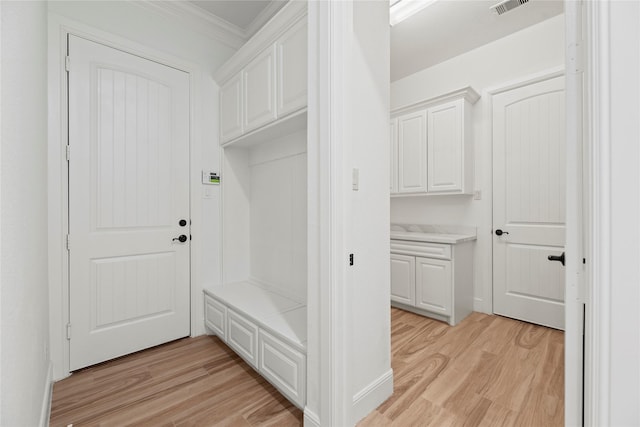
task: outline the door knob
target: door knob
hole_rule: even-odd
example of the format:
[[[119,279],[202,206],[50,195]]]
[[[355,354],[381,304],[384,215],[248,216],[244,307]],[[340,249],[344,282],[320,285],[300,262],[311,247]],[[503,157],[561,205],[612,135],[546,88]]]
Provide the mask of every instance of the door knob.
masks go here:
[[[496,229],[495,232],[496,235],[499,236],[503,235],[504,234],[509,234],[509,232],[501,230],[502,229]]]
[[[564,267],[565,263],[565,254],[564,252],[559,256],[550,255],[547,257],[549,261],[559,261]]]
[[[180,221],[179,219],[179,226],[183,227],[187,225],[187,221],[185,219],[181,219]]]
[[[187,236],[183,234],[176,238],[173,238],[172,241],[178,241],[182,243],[186,242],[187,240]]]

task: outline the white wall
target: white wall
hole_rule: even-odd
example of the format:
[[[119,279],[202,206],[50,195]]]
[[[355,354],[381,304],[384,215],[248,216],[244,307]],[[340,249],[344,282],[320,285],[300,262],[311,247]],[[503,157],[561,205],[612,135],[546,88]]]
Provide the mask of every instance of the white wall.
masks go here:
[[[0,426],[36,426],[45,420],[49,394],[50,371],[49,354],[47,259],[47,186],[46,182],[47,156],[46,27],[46,2],[14,2],[4,1],[0,3],[1,27],[1,156],[0,199],[1,268],[0,369]]]
[[[564,64],[564,14],[548,20],[392,83],[391,88],[391,109],[407,105],[470,85],[481,94],[486,89]],[[474,265],[474,310],[490,312],[491,304],[492,268],[491,264],[492,178],[491,162],[492,164],[491,142],[486,136],[484,126],[486,109],[482,98],[472,107],[473,121],[473,134],[475,150],[475,189],[481,191],[482,200],[474,200],[468,196],[449,196],[393,198],[391,202],[391,222],[445,225],[468,225],[477,227],[478,239],[475,246]]]
[[[305,130],[281,137],[276,141],[264,141],[250,152],[250,219],[249,224],[251,244],[250,245],[250,277],[284,294],[306,304],[307,286],[307,173],[306,134]]]
[[[211,75],[235,50],[197,30],[198,26],[164,14],[145,2],[133,1],[55,1],[49,3],[49,77],[50,85],[49,200],[51,301],[51,337],[55,379],[66,375],[67,344],[63,335],[67,314],[66,302],[65,255],[63,245],[65,217],[64,206],[61,202],[66,184],[64,177],[64,162],[61,158],[64,133],[60,125],[63,120],[63,76],[60,71],[64,45],[63,30],[67,29],[159,61],[191,72],[191,119],[192,143],[191,150],[192,188],[192,279],[195,283],[192,305],[197,317],[192,323],[192,334],[196,335],[204,333],[200,285],[205,282],[216,285],[220,280],[220,232],[219,228],[220,202],[219,186],[202,186],[200,174],[203,169],[220,171],[220,157],[217,128],[218,114],[218,87]],[[205,189],[210,194],[204,198]]]
[[[590,230],[594,235],[592,256],[588,257],[587,264],[593,275],[592,288],[587,302],[588,342],[595,348],[587,349],[588,357],[595,352],[599,357],[587,375],[588,398],[593,399],[588,418],[594,412],[593,425],[640,426],[640,307],[640,171],[638,167],[640,160],[640,61],[640,4],[636,2],[597,2],[589,7],[599,12],[594,33],[596,56],[590,66],[591,78],[595,80],[592,109],[595,113],[589,126],[593,132],[592,159],[591,165],[595,165],[592,184],[594,218]]]
[[[343,2],[309,2],[309,45],[310,53],[308,137],[309,197],[309,242],[307,406],[305,410],[305,425],[352,426],[389,397],[393,391],[390,357],[389,184],[388,134],[389,130],[389,8],[386,2],[341,1]],[[359,169],[359,190],[352,191],[352,171]],[[349,265],[349,253],[354,254],[354,265]]]
[[[344,40],[350,43],[349,59],[344,65],[349,74],[346,81],[344,118],[347,159],[344,165],[345,182],[342,188],[345,200],[346,251],[355,253],[354,267],[346,267],[347,278],[345,285],[350,289],[349,308],[352,324],[349,369],[352,375],[353,421],[357,421],[378,405],[372,406],[366,394],[377,386],[380,392],[386,391],[381,382],[391,379],[390,328],[389,201],[389,153],[388,146],[389,124],[387,119],[389,114],[389,71],[390,51],[388,26],[384,25],[388,20],[388,9],[383,2],[375,7],[369,2],[353,1],[353,40]],[[354,192],[350,186],[353,167],[359,170],[359,190]],[[387,396],[377,395],[385,400]]]

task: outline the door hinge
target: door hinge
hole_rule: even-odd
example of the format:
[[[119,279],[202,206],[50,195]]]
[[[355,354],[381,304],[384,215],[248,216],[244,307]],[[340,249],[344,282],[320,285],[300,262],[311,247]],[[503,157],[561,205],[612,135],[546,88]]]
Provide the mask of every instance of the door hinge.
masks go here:
[[[584,51],[583,53],[584,48],[582,43],[572,43],[568,48],[567,63],[568,61],[568,70],[573,74],[578,74],[583,71]]]
[[[67,234],[66,239],[66,245],[68,252],[70,249],[70,244],[71,246],[70,239],[70,234]]]
[[[66,147],[66,160],[69,161],[70,159],[70,147],[68,144]]]
[[[67,340],[70,340],[71,338],[71,325],[69,322],[66,326],[66,336]]]
[[[354,265],[354,254],[349,254],[349,265],[352,266]]]
[[[67,56],[65,58],[65,69],[68,73],[70,70],[70,58],[71,57]]]

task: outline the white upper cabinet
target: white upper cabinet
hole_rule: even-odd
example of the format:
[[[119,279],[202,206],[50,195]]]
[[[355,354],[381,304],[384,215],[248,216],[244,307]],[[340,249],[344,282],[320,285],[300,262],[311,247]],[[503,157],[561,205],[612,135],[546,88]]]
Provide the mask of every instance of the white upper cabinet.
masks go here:
[[[226,83],[220,90],[220,124],[221,144],[241,135],[243,131],[242,122],[242,83],[239,73]]]
[[[404,193],[427,192],[427,173],[426,169],[427,163],[427,143],[426,110],[416,112],[404,115],[398,118],[398,193]]]
[[[307,103],[307,31],[306,20],[302,20],[296,24],[276,43],[277,57],[277,113],[278,117],[282,117],[288,114],[306,107]]]
[[[392,115],[397,116],[397,130],[394,135],[393,123],[391,128],[392,170],[397,167],[397,189],[391,184],[391,195],[450,194],[473,194],[473,148],[471,136],[471,105],[478,100],[479,96],[471,87],[464,89],[394,111]],[[397,138],[397,148],[393,148],[395,138]]]
[[[428,122],[427,152],[428,164],[428,192],[449,192],[472,193],[474,189],[470,188],[472,171],[470,157],[472,147],[465,128],[465,118],[467,121],[470,115],[468,103],[460,99],[427,110]]]
[[[220,144],[225,145],[248,140],[261,140],[264,136],[263,131],[267,132],[271,138],[285,128],[288,132],[306,122],[305,110],[307,105],[307,85],[308,41],[306,7],[302,6],[292,6],[282,18],[281,26],[269,25],[264,28],[234,55],[218,72],[216,78],[222,85],[220,91]]]
[[[398,149],[397,124],[398,120],[393,118],[390,122],[390,193],[393,194],[398,192]]]
[[[257,128],[276,119],[276,100],[275,96],[276,86],[276,61],[275,46],[264,51],[247,65],[242,73],[243,78],[244,118],[244,131],[247,132]]]

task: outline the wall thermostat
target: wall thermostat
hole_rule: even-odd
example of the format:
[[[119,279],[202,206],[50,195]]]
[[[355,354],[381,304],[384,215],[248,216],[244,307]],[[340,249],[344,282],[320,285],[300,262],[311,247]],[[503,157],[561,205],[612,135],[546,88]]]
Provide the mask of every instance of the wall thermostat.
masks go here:
[[[220,177],[218,173],[217,172],[207,171],[203,171],[202,174],[202,182],[203,184],[212,185],[216,185],[220,184]]]

